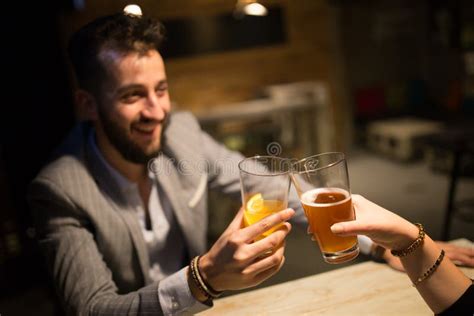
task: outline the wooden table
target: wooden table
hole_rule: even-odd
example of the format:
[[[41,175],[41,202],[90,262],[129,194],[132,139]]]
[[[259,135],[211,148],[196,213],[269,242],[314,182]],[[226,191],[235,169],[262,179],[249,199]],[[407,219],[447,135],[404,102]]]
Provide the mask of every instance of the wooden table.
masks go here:
[[[256,290],[219,299],[214,302],[214,307],[198,315],[250,315],[254,316],[259,315],[433,315],[432,312],[412,285],[408,277],[403,273],[395,271],[386,265],[372,262],[366,262],[351,266]],[[459,239],[454,243],[474,248],[474,244],[465,239]],[[469,277],[474,279],[474,268],[460,268]]]

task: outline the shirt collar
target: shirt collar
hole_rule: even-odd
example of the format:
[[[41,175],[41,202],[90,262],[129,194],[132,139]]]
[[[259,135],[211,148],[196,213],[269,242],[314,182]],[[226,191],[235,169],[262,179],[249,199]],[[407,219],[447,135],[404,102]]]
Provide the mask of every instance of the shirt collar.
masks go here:
[[[88,141],[92,149],[92,154],[96,156],[107,172],[109,172],[112,177],[116,182],[120,190],[124,193],[128,193],[132,190],[137,190],[137,184],[129,180],[121,174],[113,167],[108,163],[98,147],[96,141],[94,128],[91,132]],[[150,179],[154,179],[154,174],[151,172],[147,172]]]

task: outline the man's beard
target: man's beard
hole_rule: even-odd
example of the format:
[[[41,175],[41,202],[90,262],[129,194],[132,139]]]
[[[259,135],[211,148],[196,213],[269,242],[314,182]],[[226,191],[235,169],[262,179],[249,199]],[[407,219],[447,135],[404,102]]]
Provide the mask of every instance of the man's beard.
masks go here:
[[[163,133],[168,121],[168,116],[167,114],[161,123],[161,130],[159,146],[154,150],[148,153],[144,151],[144,149],[130,139],[130,135],[121,127],[108,117],[100,108],[98,112],[101,120],[105,135],[125,160],[138,164],[147,164],[152,159],[157,157],[161,150],[163,138]]]

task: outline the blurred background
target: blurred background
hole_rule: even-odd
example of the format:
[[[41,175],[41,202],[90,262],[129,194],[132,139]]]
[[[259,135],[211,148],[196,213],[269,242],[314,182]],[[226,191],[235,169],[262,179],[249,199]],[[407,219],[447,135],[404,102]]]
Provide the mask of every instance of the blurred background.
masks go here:
[[[422,222],[430,235],[437,239],[474,238],[474,5],[473,1],[331,0],[144,0],[135,2],[145,14],[161,19],[168,31],[163,50],[174,109],[192,111],[207,131],[230,148],[241,151],[247,156],[268,153],[297,158],[326,151],[344,151],[347,155],[353,193],[359,193],[412,221]],[[25,200],[26,186],[46,162],[51,152],[81,115],[74,107],[72,93],[75,84],[65,50],[68,38],[78,28],[96,17],[121,11],[130,2],[119,0],[55,0],[42,3],[18,1],[3,8],[2,34],[4,89],[0,158],[0,315],[32,314],[50,315],[55,313],[54,296],[40,255],[34,241],[35,235],[31,216]],[[324,264],[317,248],[302,231],[293,230],[287,248],[287,261],[284,269],[264,286],[340,267]],[[209,242],[218,237],[240,204],[211,193]],[[253,4],[253,9],[244,8],[245,4]]]

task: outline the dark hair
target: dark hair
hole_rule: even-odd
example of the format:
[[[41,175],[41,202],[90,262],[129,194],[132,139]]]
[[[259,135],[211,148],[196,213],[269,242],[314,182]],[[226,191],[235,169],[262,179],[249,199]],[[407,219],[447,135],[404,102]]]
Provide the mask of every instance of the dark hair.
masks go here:
[[[141,54],[153,49],[158,50],[164,38],[164,27],[158,20],[148,17],[144,17],[129,15],[121,13],[99,18],[91,22],[83,27],[74,34],[69,42],[68,51],[77,80],[80,87],[96,95],[99,93],[98,89],[100,88],[102,80],[106,79],[106,69],[104,64],[100,57],[100,53],[106,49],[109,49],[119,53],[125,54],[135,52]]]

